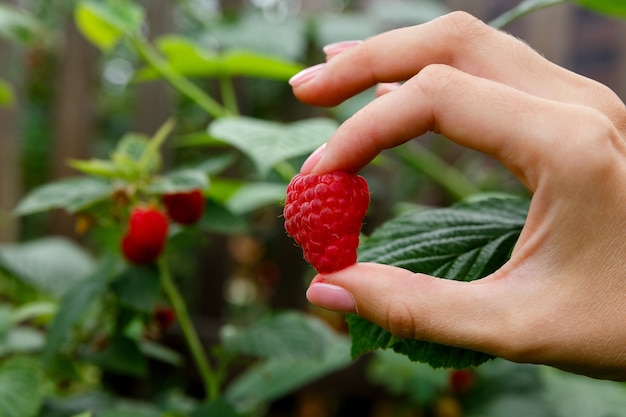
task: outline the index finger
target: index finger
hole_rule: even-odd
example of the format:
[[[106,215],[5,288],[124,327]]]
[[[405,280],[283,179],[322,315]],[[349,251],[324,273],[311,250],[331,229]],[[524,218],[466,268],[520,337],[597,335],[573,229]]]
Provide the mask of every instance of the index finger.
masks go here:
[[[446,65],[431,65],[398,88],[374,100],[342,124],[329,140],[325,150],[316,164],[308,164],[306,171],[319,174],[339,170],[356,173],[383,150],[399,145],[428,131],[438,132],[460,145],[488,154],[499,160],[532,191],[536,190],[541,171],[554,169],[601,145],[605,147],[609,140],[620,142],[619,135],[609,119],[597,110],[584,106],[543,99],[490,80],[473,76]]]
[[[523,42],[503,32],[490,27],[481,21],[464,12],[455,12],[424,24],[390,31],[373,37],[334,57],[322,67],[315,77],[300,85],[294,85],[294,93],[302,101],[309,104],[323,106],[333,106],[358,93],[378,83],[402,81],[407,80],[427,66],[433,64],[446,64],[469,74],[501,83],[539,97],[576,104],[583,104],[597,109],[608,115],[615,114],[624,106],[615,94],[601,84],[551,63]]]

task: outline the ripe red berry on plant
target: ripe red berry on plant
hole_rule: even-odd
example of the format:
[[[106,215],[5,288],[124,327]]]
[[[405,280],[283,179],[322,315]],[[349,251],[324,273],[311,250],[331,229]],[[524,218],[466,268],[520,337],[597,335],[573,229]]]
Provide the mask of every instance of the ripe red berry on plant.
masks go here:
[[[168,220],[164,213],[153,207],[135,207],[132,211],[129,218],[127,229],[121,243],[123,256],[130,262],[136,264],[148,264],[154,262],[160,255],[163,250],[167,238],[168,226]]]
[[[359,238],[363,220],[367,211],[370,199],[367,181],[359,175],[341,172],[318,175],[316,174],[296,175],[288,185],[284,210],[285,228],[288,234],[302,247],[304,257],[319,273],[328,273],[337,271],[356,263]]]
[[[153,312],[153,318],[157,326],[161,332],[167,331],[174,323],[176,319],[176,314],[172,307],[166,306],[157,306]]]
[[[204,197],[200,189],[196,189],[188,192],[180,192],[165,194],[162,199],[169,217],[174,222],[184,225],[190,225],[196,223],[202,216],[204,211],[205,203]]]

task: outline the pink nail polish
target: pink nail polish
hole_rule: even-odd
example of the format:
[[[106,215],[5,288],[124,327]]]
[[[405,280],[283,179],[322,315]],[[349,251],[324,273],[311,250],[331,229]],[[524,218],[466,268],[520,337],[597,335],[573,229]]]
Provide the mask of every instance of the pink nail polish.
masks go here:
[[[350,40],[348,41],[344,41],[332,43],[324,46],[322,51],[326,54],[327,58],[329,58],[354,47],[362,43],[362,41],[358,40]]]
[[[322,63],[306,68],[293,76],[288,82],[292,87],[298,86],[314,78],[324,67],[326,63]]]
[[[302,165],[300,171],[301,174],[308,174],[319,161],[326,148],[326,143],[325,143],[319,147],[312,153],[310,155],[305,161]]]
[[[310,286],[306,293],[307,299],[312,303],[324,308],[335,311],[346,313],[351,313],[356,311],[356,305],[353,296],[345,289],[334,285],[321,282],[313,282]]]

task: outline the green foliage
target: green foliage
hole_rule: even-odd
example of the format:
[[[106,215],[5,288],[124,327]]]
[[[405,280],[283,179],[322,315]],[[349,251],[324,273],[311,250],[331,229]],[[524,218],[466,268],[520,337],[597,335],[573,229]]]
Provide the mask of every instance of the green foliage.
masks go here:
[[[89,0],[79,1],[73,14],[78,27],[86,38],[99,48],[106,52],[110,52],[120,41],[124,35],[134,35],[138,33],[144,18],[144,14],[143,9],[139,6],[130,2],[101,2]]]
[[[351,340],[308,314],[299,312],[256,314],[244,325],[224,325],[218,347],[204,351],[176,283],[190,285],[184,270],[196,250],[216,234],[251,234],[271,239],[278,233],[265,225],[259,231],[255,214],[264,208],[279,209],[287,182],[296,172],[295,164],[334,134],[339,121],[315,117],[294,122],[281,97],[287,79],[304,67],[309,43],[317,46],[339,40],[365,38],[391,26],[423,22],[449,11],[437,1],[374,3],[371,13],[347,12],[272,21],[265,14],[244,12],[211,20],[195,15],[193,29],[179,24],[172,33],[149,42],[143,32],[148,23],[140,2],[123,0],[80,0],[71,4],[74,20],[84,37],[103,52],[104,59],[138,63],[133,82],[164,80],[180,95],[175,111],[178,122],[168,121],[152,137],[134,132],[123,134],[108,157],[69,161],[83,175],[31,188],[14,211],[24,216],[61,208],[85,222],[83,240],[89,251],[63,238],[46,238],[0,247],[0,275],[3,287],[12,285],[29,291],[8,291],[0,305],[0,415],[8,417],[118,417],[131,416],[188,417],[260,415],[269,404],[315,380],[352,365],[352,357],[376,350],[367,376],[418,407],[427,407],[447,392],[447,371],[435,367],[464,367],[484,363],[490,355],[413,340],[399,339],[355,315],[348,318]],[[383,225],[361,247],[359,260],[385,263],[450,279],[473,280],[491,273],[506,261],[524,222],[528,202],[521,199],[494,197],[467,201],[448,208],[406,214]],[[618,415],[624,408],[623,387],[579,378],[550,370],[492,360],[477,369],[481,381],[463,405],[468,416],[531,415],[539,416]],[[205,195],[204,217],[194,226],[171,225],[166,248],[157,265],[133,266],[123,261],[118,247],[131,208],[139,204],[159,205],[163,194],[198,189]],[[160,390],[145,401],[125,400],[108,391],[103,374],[150,380],[152,359],[176,368],[197,369],[206,391],[201,398],[190,397],[188,381],[176,380],[174,392]],[[455,199],[474,193],[475,189],[435,153],[400,154],[400,163],[434,180]],[[58,33],[18,8],[0,6],[0,37],[24,44],[48,44],[44,30]],[[156,307],[171,308],[191,355],[160,344]],[[575,0],[584,8],[625,16],[623,1]],[[511,11],[506,21],[565,0],[528,0]],[[0,106],[13,105],[16,96],[13,86],[0,79]],[[370,95],[334,111],[338,120],[350,116]],[[110,130],[118,129],[124,116],[106,114]],[[175,2],[177,18],[192,2]],[[53,7],[50,2],[41,2],[40,14]],[[262,100],[271,109],[263,111],[254,108]],[[131,97],[135,82],[120,96]],[[165,142],[172,133],[178,135],[173,142]],[[161,156],[169,144],[168,159]],[[270,306],[252,306],[263,312]]]
[[[301,65],[283,59],[244,50],[228,50],[223,53],[216,53],[201,47],[190,39],[179,35],[168,35],[157,39],[156,45],[173,70],[186,77],[207,77],[211,78],[243,76],[248,77],[257,77],[265,79],[285,80],[289,78],[301,69]],[[159,73],[149,66],[137,72],[136,79],[140,81],[151,80],[160,77]]]
[[[506,262],[524,224],[529,201],[511,197],[486,197],[473,199],[447,208],[410,212],[388,222],[375,231],[363,244],[359,253],[359,260],[392,265],[442,278],[466,281],[476,280],[493,272]],[[352,314],[348,319],[352,341],[352,356],[356,357],[372,350],[390,348],[416,361],[428,363],[434,367],[447,367],[462,368],[479,365],[492,357],[487,354],[410,339],[404,339],[393,336],[378,326]]]
[[[620,0],[575,0],[575,2],[594,11],[604,13],[613,16],[618,16],[626,19],[626,3]]]
[[[13,41],[29,44],[40,39],[38,39],[42,34],[42,25],[34,18],[14,7],[7,5],[0,5],[0,36]]]
[[[0,246],[0,267],[8,271],[22,281],[40,291],[60,298],[74,286],[88,277],[95,270],[95,262],[90,254],[67,239],[55,237],[48,237],[18,245],[8,245]]]
[[[263,357],[263,361],[249,368],[233,381],[225,390],[224,398],[242,412],[248,412],[262,404],[268,403],[322,376],[350,365],[349,342],[345,336],[340,335],[329,329],[327,325],[310,316],[292,312],[275,315],[262,320],[243,330],[232,327],[225,328],[222,335],[224,348],[233,353]]]
[[[0,364],[0,414],[4,417],[35,417],[38,413],[43,401],[43,392],[41,372],[39,363],[34,359],[17,357],[2,361]]]
[[[262,177],[266,176],[272,167],[280,162],[309,153],[325,142],[337,127],[337,123],[329,119],[310,119],[285,125],[280,123],[246,117],[232,117],[218,120],[212,123],[209,128],[209,132],[212,137],[220,139],[236,147],[250,158],[255,164],[259,173]]]
[[[78,323],[89,308],[96,304],[105,291],[106,286],[115,271],[115,262],[108,258],[104,258],[90,276],[80,281],[64,294],[60,301],[60,307],[58,312],[55,316],[48,330],[48,335],[44,353],[44,357],[49,361],[57,354],[64,344],[72,334],[72,330],[76,323]]]
[[[0,80],[0,107],[10,107],[14,102],[14,94],[12,86],[7,82],[1,79]]]
[[[26,215],[61,208],[73,213],[80,211],[108,197],[114,189],[110,183],[97,178],[89,177],[73,177],[54,182],[48,183],[35,188],[26,196],[21,200],[15,210],[17,214]]]

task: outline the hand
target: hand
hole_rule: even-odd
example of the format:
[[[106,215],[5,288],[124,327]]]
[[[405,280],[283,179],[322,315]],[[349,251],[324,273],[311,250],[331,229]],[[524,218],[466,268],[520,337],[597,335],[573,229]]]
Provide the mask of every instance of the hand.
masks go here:
[[[355,312],[396,335],[478,350],[518,362],[541,363],[598,378],[626,380],[626,107],[610,89],[549,62],[522,42],[460,11],[418,26],[386,32],[362,42],[338,43],[327,48],[327,62],[303,71],[290,81],[297,97],[309,105],[332,106],[372,86],[383,83],[380,96],[340,126],[324,148],[316,151],[302,167],[302,172],[358,171],[382,151],[433,130],[460,144],[498,158],[533,194],[527,221],[509,262],[489,277],[467,283],[436,278],[389,266],[363,263],[314,279],[306,295],[311,302],[340,312]]]

